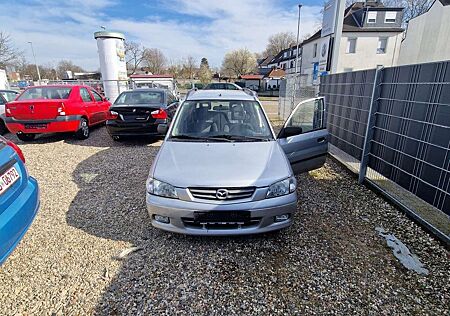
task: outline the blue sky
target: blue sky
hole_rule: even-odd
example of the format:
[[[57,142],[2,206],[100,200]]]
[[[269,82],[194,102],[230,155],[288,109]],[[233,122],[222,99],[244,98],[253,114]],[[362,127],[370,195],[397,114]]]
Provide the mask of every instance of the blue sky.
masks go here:
[[[77,0],[58,1],[54,0],[22,0],[10,1],[0,0],[0,30],[10,34],[16,46],[24,51],[28,60],[32,61],[28,40],[33,42],[38,63],[53,64],[62,59],[69,59],[88,70],[98,70],[98,60],[96,44],[92,34],[103,26],[109,30],[122,31],[128,39],[139,42],[148,47],[155,47],[162,50],[170,62],[177,62],[190,55],[199,60],[206,56],[212,66],[220,66],[224,54],[229,50],[245,47],[254,52],[259,52],[264,49],[269,36],[277,32],[288,31],[296,33],[297,13],[298,1],[288,0],[282,1],[270,0],[166,0],[140,1],[94,0],[87,1]],[[317,24],[322,1],[302,1],[302,34],[312,33]]]

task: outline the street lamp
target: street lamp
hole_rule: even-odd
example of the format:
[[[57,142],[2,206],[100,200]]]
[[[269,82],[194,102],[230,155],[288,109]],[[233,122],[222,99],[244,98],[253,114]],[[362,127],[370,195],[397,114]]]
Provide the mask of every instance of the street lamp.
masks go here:
[[[36,58],[35,53],[33,47],[33,43],[30,41],[27,42],[31,45],[32,55],[33,53],[33,55],[36,68],[38,76],[38,82],[40,86],[41,83],[41,78],[39,69],[38,65],[36,61]]]

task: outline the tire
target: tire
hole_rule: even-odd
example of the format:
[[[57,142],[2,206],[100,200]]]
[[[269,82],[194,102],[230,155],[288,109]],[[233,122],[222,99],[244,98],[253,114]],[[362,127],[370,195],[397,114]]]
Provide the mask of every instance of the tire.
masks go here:
[[[19,138],[18,139],[25,142],[34,140],[36,136],[36,134],[22,133],[18,133],[15,135]]]
[[[8,131],[8,130],[3,120],[1,118],[0,120],[0,135],[3,135],[7,133]]]
[[[75,134],[75,137],[78,139],[83,140],[89,138],[90,132],[90,131],[87,119],[83,118],[81,118],[80,121],[79,129],[78,130]]]

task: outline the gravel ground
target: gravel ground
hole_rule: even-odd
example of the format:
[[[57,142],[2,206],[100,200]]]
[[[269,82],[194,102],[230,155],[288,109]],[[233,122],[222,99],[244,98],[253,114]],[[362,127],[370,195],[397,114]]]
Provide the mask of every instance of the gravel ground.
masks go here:
[[[329,160],[325,167],[299,177],[299,203],[294,225],[283,232],[256,236],[233,238],[205,238],[174,235],[151,228],[145,207],[145,179],[160,142],[144,140],[120,143],[112,142],[103,127],[94,131],[88,141],[77,141],[66,135],[41,137],[33,143],[21,144],[14,136],[8,135],[20,144],[28,160],[27,164],[31,174],[38,178],[41,188],[41,209],[33,225],[18,248],[0,269],[0,314],[59,314],[63,315],[116,314],[153,315],[157,314],[212,315],[449,315],[450,297],[450,253],[405,216],[369,190],[360,185],[335,162]],[[404,268],[395,258],[383,239],[375,231],[375,227],[382,227],[402,240],[421,260],[430,272],[428,276],[421,276]],[[135,246],[143,248],[122,259],[116,258],[123,250]]]

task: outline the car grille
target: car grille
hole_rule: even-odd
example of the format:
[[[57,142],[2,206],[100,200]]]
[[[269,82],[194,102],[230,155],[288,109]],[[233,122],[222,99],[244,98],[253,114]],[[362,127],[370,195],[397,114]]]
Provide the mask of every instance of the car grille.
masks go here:
[[[243,187],[239,188],[188,188],[193,197],[198,199],[217,200],[234,200],[250,198],[255,192],[255,187]],[[226,189],[226,195],[222,195],[220,199],[218,196],[218,191],[224,192]]]

